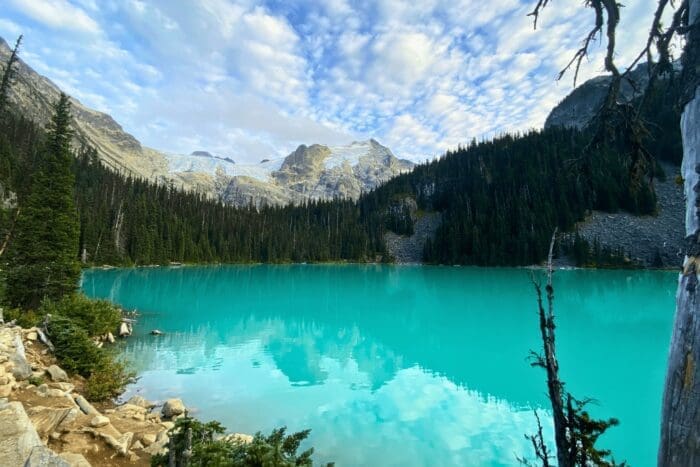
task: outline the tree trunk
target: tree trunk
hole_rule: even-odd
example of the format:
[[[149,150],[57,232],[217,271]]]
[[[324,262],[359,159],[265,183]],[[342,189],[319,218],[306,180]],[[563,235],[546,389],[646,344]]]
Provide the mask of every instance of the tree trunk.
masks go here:
[[[658,456],[658,466],[700,466],[700,299],[698,291],[700,270],[700,173],[700,89],[697,85],[697,80],[693,79],[690,84],[695,87],[694,94],[684,107],[681,123],[683,143],[683,157],[682,172],[685,182],[686,210],[686,232],[688,248],[678,286],[676,312],[663,399],[661,425],[661,437]],[[683,64],[694,78],[698,72],[698,31],[690,31],[685,53],[688,58]],[[689,0],[691,27],[700,21],[700,0]]]

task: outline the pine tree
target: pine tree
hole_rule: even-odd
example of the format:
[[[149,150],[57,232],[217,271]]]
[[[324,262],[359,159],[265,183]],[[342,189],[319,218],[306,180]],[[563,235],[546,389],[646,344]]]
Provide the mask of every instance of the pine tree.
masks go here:
[[[0,79],[0,115],[2,115],[6,110],[9,94],[10,87],[12,83],[15,73],[14,65],[19,60],[18,51],[23,37],[21,34],[17,40],[14,48],[7,62]]]
[[[48,129],[47,140],[32,178],[32,189],[19,217],[16,236],[12,244],[10,263],[7,274],[7,299],[10,305],[32,309],[37,307],[43,298],[57,299],[77,289],[80,271],[78,260],[79,223],[74,202],[74,191],[75,179],[72,170],[72,155],[70,145],[72,135],[69,97],[62,93],[54,108],[54,114]]]

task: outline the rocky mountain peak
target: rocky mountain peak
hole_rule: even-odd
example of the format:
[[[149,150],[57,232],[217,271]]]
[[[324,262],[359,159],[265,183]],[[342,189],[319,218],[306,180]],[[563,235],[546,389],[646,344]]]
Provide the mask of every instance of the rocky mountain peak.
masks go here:
[[[600,108],[607,94],[612,78],[609,74],[590,79],[576,88],[550,112],[545,123],[545,128],[556,126],[581,129],[588,125]],[[642,63],[633,69],[621,83],[619,98],[623,101],[629,102],[641,94],[647,87],[649,82],[648,67],[647,63]],[[675,62],[674,66],[677,70],[681,62]]]
[[[247,205],[252,201],[257,205],[295,203],[311,199],[328,199],[336,197],[356,198],[394,176],[413,168],[414,163],[396,158],[391,151],[374,139],[353,142],[347,145],[328,146],[320,144],[302,145],[284,158],[267,158],[257,164],[236,164],[233,159],[204,150],[196,150],[188,154],[163,153],[143,146],[108,114],[88,108],[76,99],[72,99],[72,109],[76,134],[76,146],[85,143],[95,148],[104,163],[115,170],[159,182],[172,183],[185,189],[193,189],[234,204]],[[52,105],[58,98],[61,91],[53,82],[37,73],[22,60],[18,63],[17,83],[12,88],[10,100],[21,113],[44,126],[52,114]],[[6,61],[12,51],[7,43],[0,37],[0,61]]]

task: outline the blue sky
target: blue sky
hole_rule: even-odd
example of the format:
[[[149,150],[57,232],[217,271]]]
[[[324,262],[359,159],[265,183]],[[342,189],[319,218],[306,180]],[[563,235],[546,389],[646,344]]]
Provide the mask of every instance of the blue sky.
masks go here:
[[[229,0],[3,0],[0,12],[0,35],[11,43],[19,33],[25,34],[22,58],[84,104],[110,114],[148,147],[181,154],[205,149],[248,162],[289,154],[300,143],[340,144],[373,137],[391,148],[397,156],[424,161],[458,144],[504,132],[541,127],[549,110],[572,89],[572,76],[556,83],[556,74],[571,57],[593,20],[589,11],[581,8],[582,0],[558,0],[544,11],[536,32],[527,16],[535,0],[423,0],[403,1],[293,0],[260,2]],[[656,0],[627,0],[618,37],[618,63],[629,62],[648,32]],[[600,73],[602,48],[597,46],[581,73],[584,79]]]

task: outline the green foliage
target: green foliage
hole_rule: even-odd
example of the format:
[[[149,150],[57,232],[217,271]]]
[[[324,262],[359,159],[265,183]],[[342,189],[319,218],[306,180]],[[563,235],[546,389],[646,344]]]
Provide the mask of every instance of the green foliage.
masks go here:
[[[95,401],[106,400],[119,394],[124,386],[132,380],[133,374],[129,372],[124,364],[116,360],[114,355],[106,349],[100,348],[93,342],[88,333],[79,323],[65,316],[58,315],[49,317],[47,325],[47,333],[55,348],[55,354],[62,368],[71,373],[76,373],[86,378],[85,396],[89,399]]]
[[[55,300],[77,289],[80,271],[77,260],[79,227],[74,202],[75,177],[72,171],[72,154],[70,148],[72,133],[70,129],[70,104],[67,96],[63,94],[54,107],[55,112],[50,125],[45,146],[40,155],[37,168],[32,175],[32,188],[28,198],[22,206],[12,244],[10,260],[6,278],[6,299],[10,305],[30,309],[36,308],[44,298]]]
[[[135,374],[129,370],[124,362],[117,360],[115,356],[108,350],[101,349],[102,358],[95,367],[93,372],[87,380],[84,389],[84,394],[87,399],[91,401],[101,401],[110,400],[121,394],[125,386],[134,381]]]
[[[188,416],[176,421],[175,427],[169,431],[177,467],[188,465],[194,466],[241,467],[279,467],[312,466],[313,449],[309,449],[301,453],[297,453],[302,442],[308,437],[310,429],[287,435],[285,427],[274,429],[270,435],[256,434],[251,443],[221,438],[226,429],[217,422],[203,423]],[[170,451],[152,457],[151,466],[169,466]]]
[[[275,262],[368,261],[383,248],[381,240],[369,238],[363,224],[359,207],[350,200],[312,201],[296,206],[255,208],[251,206],[240,208],[227,206],[203,196],[140,180],[124,177],[102,166],[93,151],[86,150],[79,154],[76,165],[78,204],[81,221],[81,250],[85,251],[88,263],[96,264],[167,264],[171,261],[188,263],[217,262]]]
[[[9,96],[10,88],[16,73],[15,66],[19,59],[18,51],[24,36],[20,35],[17,40],[15,45],[2,71],[2,75],[0,77],[0,116],[5,113]]]
[[[88,332],[76,322],[69,318],[60,316],[53,316],[48,320],[47,329],[48,335],[55,347],[55,354],[63,368],[69,372],[76,373],[86,378],[90,376],[99,368],[103,358],[103,352],[90,338]]]
[[[387,230],[409,235],[414,228],[405,209],[391,210],[397,199],[414,198],[422,211],[441,211],[442,222],[433,239],[425,244],[424,259],[434,264],[527,265],[543,261],[551,229],[569,230],[592,209],[652,214],[655,210],[655,196],[647,177],[633,185],[627,163],[628,141],[621,137],[604,146],[587,148],[591,136],[562,128],[505,136],[460,148],[393,179],[354,202],[347,200],[309,202],[298,206],[233,208],[201,195],[120,175],[102,165],[93,149],[84,148],[73,160],[75,202],[79,217],[79,241],[64,250],[49,227],[66,225],[34,209],[35,185],[45,186],[41,174],[52,138],[30,122],[10,113],[0,124],[0,184],[18,194],[21,210],[13,234],[14,209],[0,214],[0,240],[11,232],[8,299],[11,304],[36,307],[47,293],[45,281],[66,276],[57,267],[83,254],[89,265],[113,265],[226,262],[285,262],[372,261],[388,258],[383,238]],[[650,129],[649,150],[658,160],[679,161],[678,110],[671,105],[674,87],[667,83],[653,93],[643,115]],[[59,245],[42,255],[40,245]],[[30,251],[33,255],[15,256],[13,251]],[[60,258],[58,263],[48,255],[51,251]],[[660,134],[665,144],[653,143]]]
[[[29,328],[37,326],[42,320],[42,316],[38,312],[31,310],[24,311],[15,307],[10,309],[4,310],[4,317],[5,321],[15,321],[17,325],[18,325],[24,328]]]
[[[574,260],[575,266],[580,267],[605,268],[633,268],[635,265],[628,257],[622,248],[612,248],[605,246],[601,246],[600,241],[596,237],[591,244],[582,236],[577,231],[572,239],[563,242],[561,246],[561,251],[565,254],[569,254]],[[663,262],[657,249],[657,257],[654,261],[658,261]],[[660,265],[655,267],[662,267]]]
[[[121,312],[116,306],[105,300],[93,300],[80,293],[74,293],[65,296],[56,302],[45,300],[42,304],[39,311],[43,315],[49,314],[53,316],[61,316],[69,318],[88,333],[90,337],[102,336],[110,332],[116,332],[121,321]]]
[[[45,381],[43,377],[39,376],[32,376],[27,379],[28,383],[37,386],[39,386],[45,383]]]
[[[414,222],[410,208],[404,203],[392,203],[389,208],[386,217],[385,224],[385,228],[397,234],[408,236],[413,235],[414,231]]]
[[[567,394],[567,417],[569,428],[570,443],[573,447],[572,452],[575,459],[572,465],[586,466],[591,465],[602,467],[627,466],[626,461],[619,464],[615,461],[610,450],[606,449],[600,449],[595,446],[600,436],[610,428],[619,425],[619,420],[612,418],[605,420],[593,419],[584,408],[592,401],[588,400],[580,401]]]

